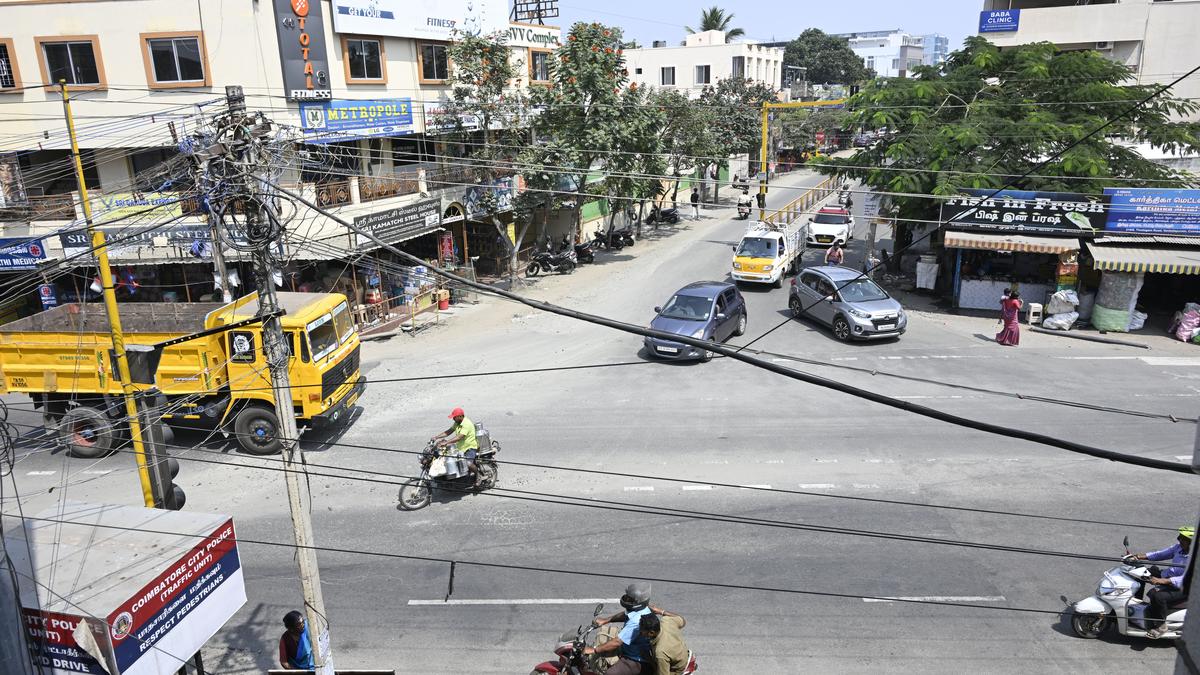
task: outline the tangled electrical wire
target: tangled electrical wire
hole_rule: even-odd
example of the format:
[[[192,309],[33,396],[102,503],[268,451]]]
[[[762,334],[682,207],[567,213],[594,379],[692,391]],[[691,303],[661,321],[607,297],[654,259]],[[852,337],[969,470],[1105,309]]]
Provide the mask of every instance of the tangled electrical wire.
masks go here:
[[[15,463],[15,439],[20,435],[15,426],[8,419],[9,415],[8,404],[0,399],[0,479],[9,476]]]

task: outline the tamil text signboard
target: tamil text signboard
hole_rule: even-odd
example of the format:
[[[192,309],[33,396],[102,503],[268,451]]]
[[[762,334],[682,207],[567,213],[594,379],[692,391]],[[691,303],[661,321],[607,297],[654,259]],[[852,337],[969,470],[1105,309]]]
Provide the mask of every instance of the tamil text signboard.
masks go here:
[[[368,232],[385,243],[393,244],[435,231],[440,227],[441,207],[441,199],[431,199],[354,218],[354,228]],[[376,246],[375,241],[362,235],[356,235],[358,248],[370,248]]]
[[[40,239],[14,238],[0,239],[0,271],[11,270],[31,270],[36,269],[38,264],[46,260],[45,247]]]
[[[188,248],[196,241],[211,242],[212,232],[209,226],[201,224],[173,224],[161,227],[147,226],[142,228],[115,226],[98,228],[106,234],[106,245],[110,255],[122,255],[141,249],[153,248],[159,246],[171,246]],[[66,257],[87,255],[91,248],[90,235],[84,230],[73,230],[59,233],[59,240]]]
[[[317,0],[274,0],[274,7],[279,51],[286,97],[290,100],[328,100],[332,98],[321,2]]]
[[[1103,198],[1084,194],[1005,190],[992,197],[992,190],[968,190],[969,195],[950,198],[941,206],[941,220],[948,228],[958,230],[979,230],[1016,233],[1063,235],[1089,234],[1104,229],[1106,210]]]
[[[506,32],[509,28],[508,3],[504,0],[331,0],[335,33],[343,33],[446,40],[452,39],[456,33],[483,35]]]
[[[984,10],[980,14],[978,33],[1004,32],[1014,32],[1019,29],[1020,9],[1007,9],[1005,10]]]
[[[1173,234],[1200,235],[1200,190],[1140,188],[1105,188],[1104,193],[1109,198],[1109,208],[1105,229],[1110,231],[1155,234]]]
[[[301,118],[306,141],[310,143],[325,143],[381,136],[407,135],[413,133],[413,114],[411,98],[349,101],[345,100],[301,104]]]

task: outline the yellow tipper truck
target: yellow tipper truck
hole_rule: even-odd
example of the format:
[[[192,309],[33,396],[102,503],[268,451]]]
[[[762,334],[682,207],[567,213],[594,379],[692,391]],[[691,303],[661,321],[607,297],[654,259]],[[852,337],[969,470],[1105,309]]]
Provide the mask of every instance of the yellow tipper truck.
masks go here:
[[[96,458],[113,451],[128,434],[110,327],[102,304],[66,304],[0,327],[0,394],[25,393],[41,408],[48,431],[55,434],[74,457]],[[278,426],[260,324],[253,323],[165,347],[157,372],[157,386],[167,398],[165,418],[186,427],[209,427],[232,434],[247,453],[268,454],[279,451]],[[345,419],[367,385],[360,373],[360,344],[345,295],[318,293],[278,293],[282,327],[290,346],[289,370],[295,414],[300,424],[316,428]],[[253,318],[258,310],[257,293],[229,303],[130,303],[119,306],[126,344],[158,344]]]

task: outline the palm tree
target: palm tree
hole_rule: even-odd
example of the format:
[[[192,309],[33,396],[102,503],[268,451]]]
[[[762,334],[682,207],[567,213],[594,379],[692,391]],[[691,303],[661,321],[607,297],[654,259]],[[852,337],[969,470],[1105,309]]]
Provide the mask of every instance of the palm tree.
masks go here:
[[[745,35],[745,31],[741,28],[728,28],[735,15],[715,6],[710,8],[702,11],[699,31],[689,27],[685,26],[688,33],[693,33],[714,30],[724,31],[726,35],[726,42]]]

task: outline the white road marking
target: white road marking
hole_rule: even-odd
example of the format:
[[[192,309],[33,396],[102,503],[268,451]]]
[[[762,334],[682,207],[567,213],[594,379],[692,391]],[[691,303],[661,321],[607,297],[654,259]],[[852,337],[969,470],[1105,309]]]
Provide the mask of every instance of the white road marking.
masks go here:
[[[1194,357],[1138,357],[1140,360],[1149,365],[1162,366],[1200,366],[1200,358]]]
[[[81,472],[88,475],[105,475],[109,474],[113,472],[113,470],[89,470]]]
[[[783,464],[785,460],[768,460],[764,463],[769,464]]]
[[[771,489],[772,485],[760,484],[748,484],[739,486],[743,488],[760,489]]]
[[[835,484],[823,483],[814,483],[810,484],[800,484],[799,487],[801,489],[832,489],[836,487]]]
[[[908,396],[896,396],[897,399],[917,400],[940,399],[962,399],[966,397],[960,395],[912,395]]]
[[[835,361],[857,361],[859,357],[835,357],[830,360]]]
[[[410,599],[407,604],[411,606],[436,606],[509,605],[559,605],[582,604],[596,604],[600,603],[607,604],[618,603],[620,600],[612,599],[584,598],[524,598],[520,599],[457,599],[443,600],[433,599],[429,600],[417,599]]]
[[[1129,356],[1061,356],[1056,358],[1066,360],[1134,360],[1141,357]]]
[[[861,599],[867,603],[888,603],[898,601],[933,602],[1006,602],[1005,596],[895,596],[893,597],[869,598],[865,597]]]
[[[862,484],[856,483],[852,485],[856,489],[879,489],[879,485],[875,484]]]
[[[837,463],[838,459],[821,459],[819,458],[814,460],[818,463]]]
[[[1175,457],[1177,461],[1184,462],[1189,462],[1193,459],[1193,455],[1180,455]]]
[[[53,475],[57,472],[49,469],[44,471],[30,471],[25,474],[28,476],[44,476]]]
[[[714,489],[712,485],[683,485],[681,490],[687,491],[691,491],[710,490]]]
[[[707,464],[727,464],[730,462],[727,460],[707,460],[702,463]]]
[[[642,491],[653,491],[655,487],[651,486],[625,486],[623,490],[627,492]]]

